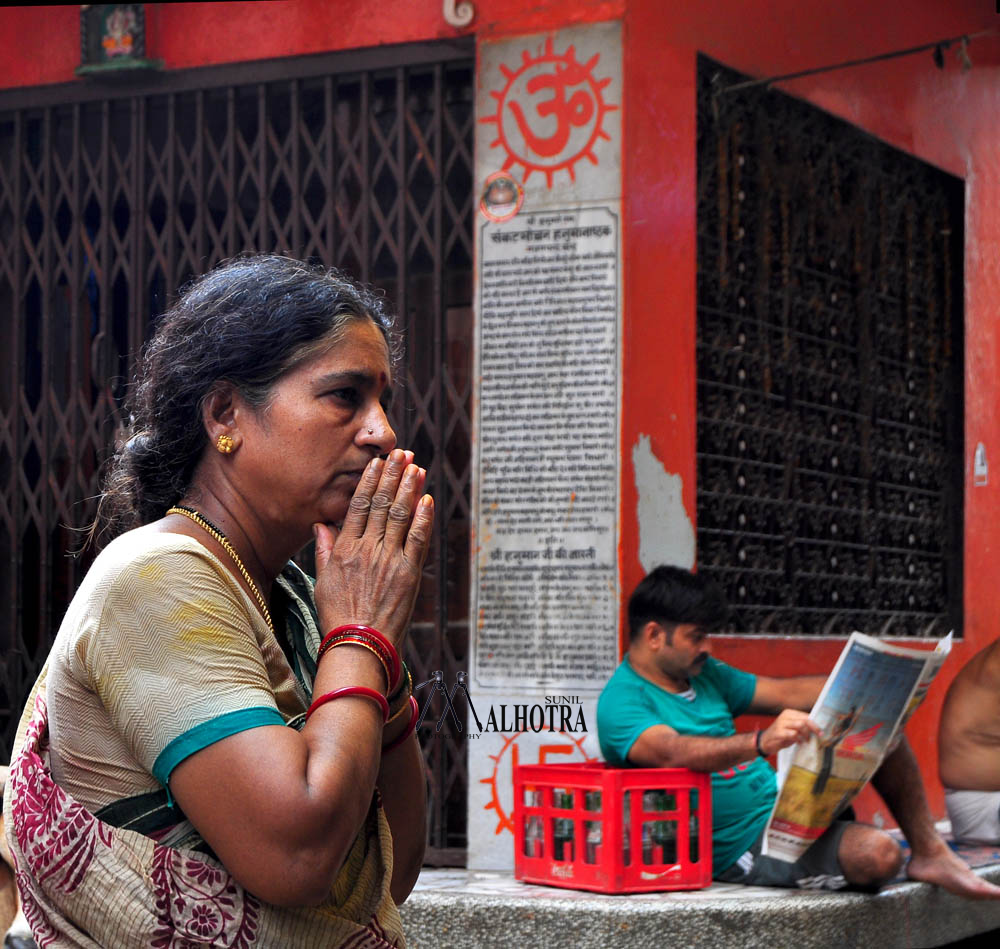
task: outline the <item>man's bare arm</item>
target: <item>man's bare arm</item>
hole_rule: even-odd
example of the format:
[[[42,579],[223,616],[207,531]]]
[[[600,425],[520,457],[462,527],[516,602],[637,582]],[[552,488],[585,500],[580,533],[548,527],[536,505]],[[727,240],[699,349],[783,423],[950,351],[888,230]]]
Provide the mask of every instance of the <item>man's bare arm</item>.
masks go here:
[[[700,771],[719,771],[756,757],[755,732],[741,733],[725,737],[713,737],[680,735],[667,725],[655,725],[643,732],[629,750],[628,759],[631,764],[644,767],[682,767]]]
[[[628,761],[634,765],[649,767],[681,767],[699,771],[719,771],[757,757],[756,732],[747,732],[721,737],[681,735],[666,725],[654,725],[642,732],[628,753]],[[785,710],[760,735],[761,750],[768,756],[787,746],[807,739],[810,734],[818,734],[819,730],[803,711]]]
[[[812,676],[780,677],[758,676],[755,691],[749,707],[747,711],[752,714],[776,714],[785,709],[795,709],[806,712],[812,709],[826,681],[827,676]]]

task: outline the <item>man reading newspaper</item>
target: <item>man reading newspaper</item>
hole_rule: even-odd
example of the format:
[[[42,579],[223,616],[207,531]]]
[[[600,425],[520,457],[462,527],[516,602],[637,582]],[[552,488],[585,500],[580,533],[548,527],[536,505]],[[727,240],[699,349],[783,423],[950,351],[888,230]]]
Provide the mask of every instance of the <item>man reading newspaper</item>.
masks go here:
[[[776,774],[765,759],[781,749],[822,734],[808,714],[826,682],[822,675],[782,678],[754,675],[711,658],[707,635],[725,621],[729,608],[718,586],[684,569],[658,566],[638,585],[629,602],[630,645],[626,655],[600,696],[597,712],[599,739],[604,757],[615,766],[680,767],[712,772],[713,874],[717,880],[757,885],[836,889],[847,887],[874,889],[895,877],[904,863],[901,849],[890,835],[874,827],[851,821],[836,820],[797,861],[787,862],[761,854],[762,835],[776,799]],[[1000,898],[1000,888],[976,876],[936,833],[912,750],[904,737],[876,771],[873,782],[906,836],[912,854],[906,870],[910,878],[934,883],[963,896],[983,899]],[[763,730],[736,732],[733,718],[744,713],[775,715],[774,720]]]

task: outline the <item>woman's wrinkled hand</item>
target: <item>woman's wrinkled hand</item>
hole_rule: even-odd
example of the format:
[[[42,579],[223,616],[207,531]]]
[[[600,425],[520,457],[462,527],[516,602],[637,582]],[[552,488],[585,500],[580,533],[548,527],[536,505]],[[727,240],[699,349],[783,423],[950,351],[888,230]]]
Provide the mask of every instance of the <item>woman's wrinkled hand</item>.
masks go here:
[[[323,632],[341,625],[355,623],[373,626],[401,648],[412,614],[432,534],[434,508],[431,496],[422,494],[427,472],[412,463],[413,452],[394,449],[385,460],[375,458],[364,471],[340,529],[324,524],[315,524],[317,585],[316,596]]]

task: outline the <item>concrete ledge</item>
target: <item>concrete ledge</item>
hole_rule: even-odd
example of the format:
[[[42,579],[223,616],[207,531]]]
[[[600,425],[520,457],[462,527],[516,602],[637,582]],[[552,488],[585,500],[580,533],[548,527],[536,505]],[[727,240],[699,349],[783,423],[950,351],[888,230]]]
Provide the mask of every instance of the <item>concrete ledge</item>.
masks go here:
[[[596,949],[626,947],[633,949],[744,947],[803,949],[920,949],[938,946],[1000,928],[1000,902],[971,902],[926,884],[904,882],[885,887],[876,895],[772,889],[716,883],[703,891],[611,896],[518,883],[510,873],[460,870],[425,870],[401,912],[409,949]],[[974,870],[982,877],[1000,885],[1000,864]]]

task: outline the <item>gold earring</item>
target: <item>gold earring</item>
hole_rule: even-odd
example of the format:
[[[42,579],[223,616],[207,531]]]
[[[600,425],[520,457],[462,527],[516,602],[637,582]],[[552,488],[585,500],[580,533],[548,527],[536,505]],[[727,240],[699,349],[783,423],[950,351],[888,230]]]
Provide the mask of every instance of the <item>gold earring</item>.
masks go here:
[[[222,434],[218,436],[216,444],[218,451],[224,454],[231,454],[235,446],[233,438],[227,434]]]

